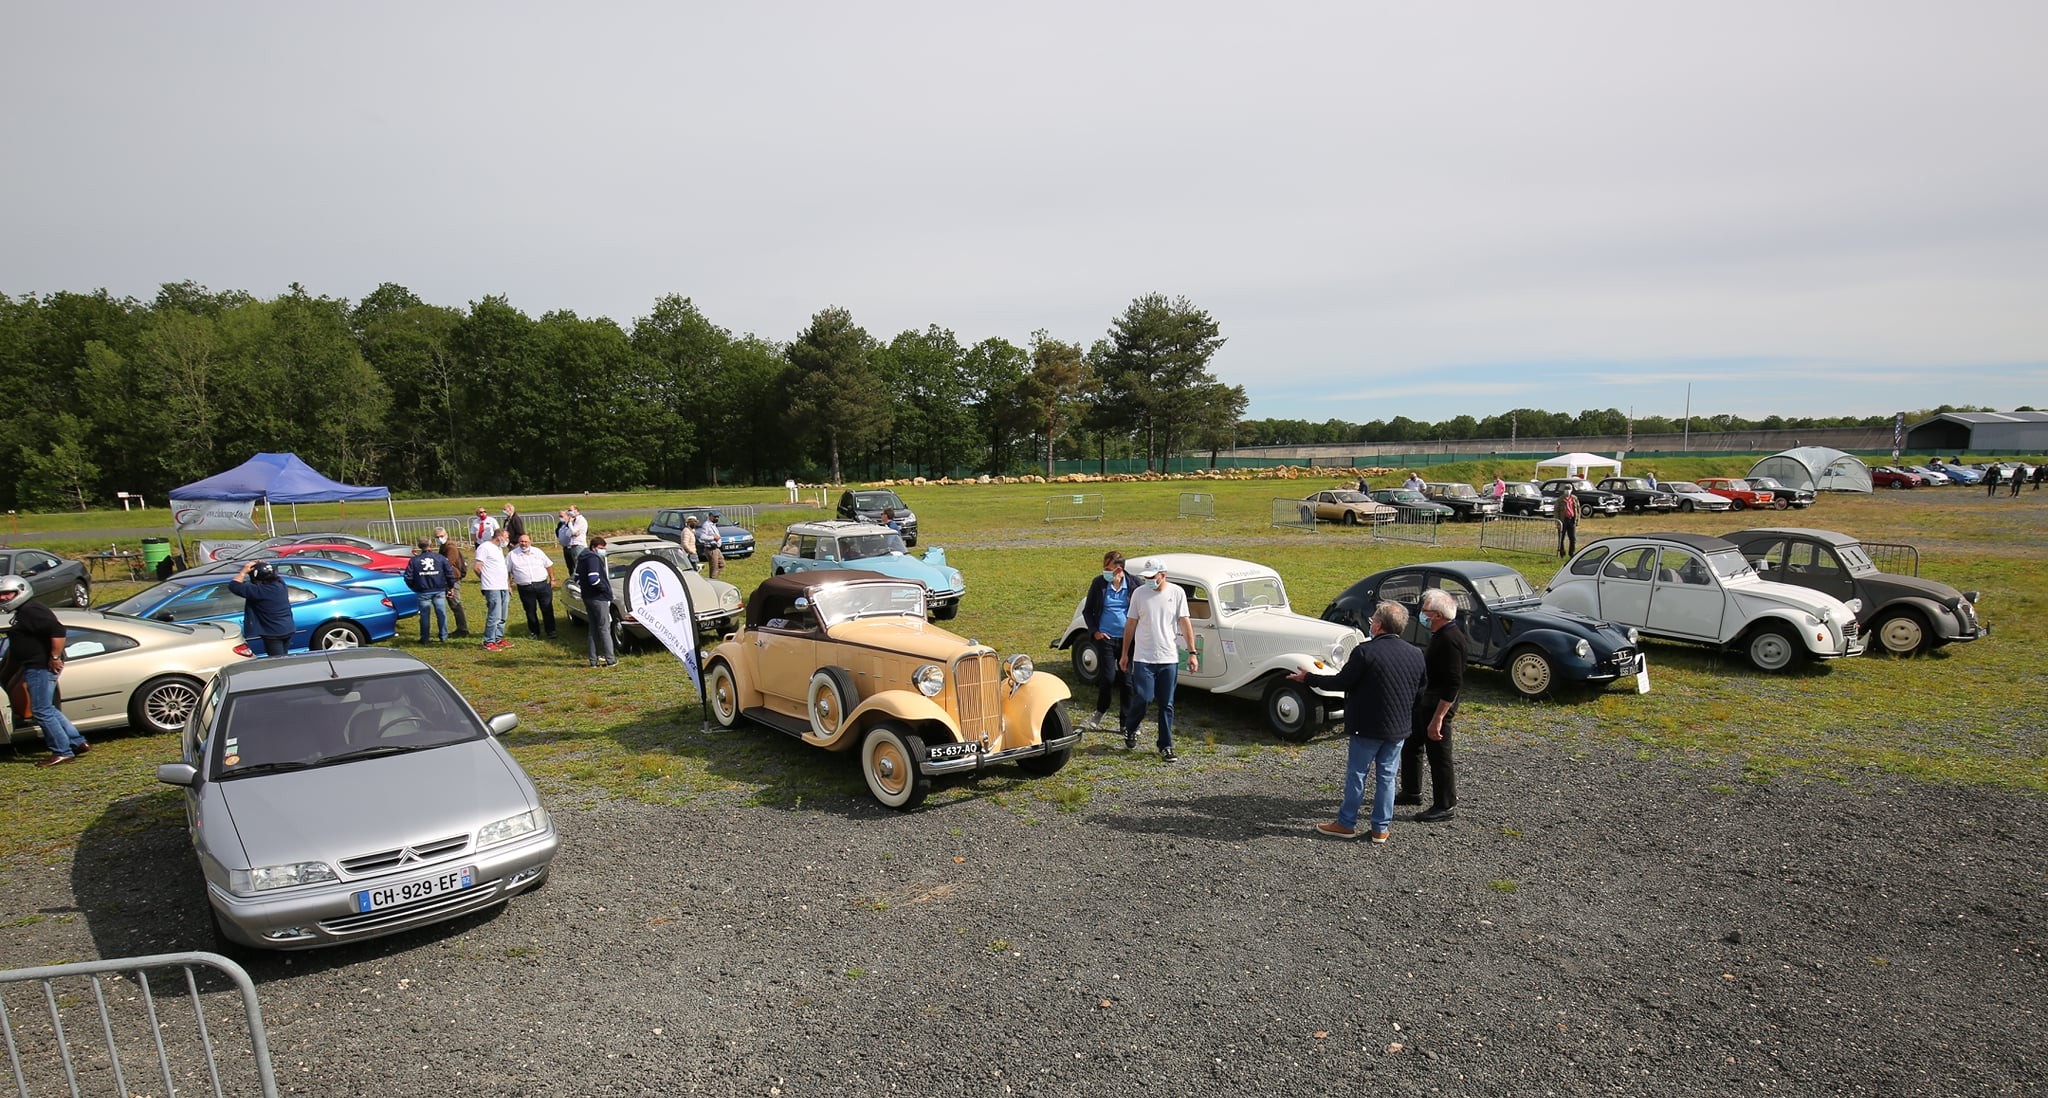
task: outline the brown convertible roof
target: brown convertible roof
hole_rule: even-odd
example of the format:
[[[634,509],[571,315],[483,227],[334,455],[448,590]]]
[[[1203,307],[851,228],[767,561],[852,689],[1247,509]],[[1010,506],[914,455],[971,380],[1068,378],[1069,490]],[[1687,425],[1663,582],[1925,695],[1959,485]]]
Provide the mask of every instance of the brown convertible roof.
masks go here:
[[[829,569],[787,573],[767,578],[749,594],[746,607],[746,624],[749,629],[757,628],[767,619],[779,616],[778,611],[791,605],[797,597],[805,597],[809,590],[823,585],[862,582],[898,584],[919,582],[850,568]]]

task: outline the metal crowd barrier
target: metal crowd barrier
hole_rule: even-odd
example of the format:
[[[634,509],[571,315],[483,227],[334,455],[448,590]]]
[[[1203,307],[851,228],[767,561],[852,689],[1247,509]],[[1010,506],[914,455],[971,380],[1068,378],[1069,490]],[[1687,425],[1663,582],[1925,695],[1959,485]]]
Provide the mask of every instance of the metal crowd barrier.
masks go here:
[[[1277,528],[1294,529],[1315,533],[1317,526],[1314,504],[1303,499],[1275,498],[1271,500],[1271,514],[1270,525]]]
[[[1479,547],[1484,550],[1530,553],[1543,556],[1556,556],[1560,522],[1553,518],[1539,516],[1501,515],[1479,526]]]
[[[164,1095],[209,1090],[216,1098],[254,1092],[270,1098],[278,1095],[256,988],[247,973],[231,959],[212,953],[184,952],[0,971],[0,1036],[4,1036],[15,1092],[23,1097],[45,1093],[137,1095],[159,1080]],[[195,968],[211,969],[231,982],[240,999],[242,1022],[208,1017]],[[150,970],[177,969],[182,975],[183,994],[158,998]],[[36,1009],[34,992],[9,1000],[8,993],[21,985],[40,985],[42,1010]]]
[[[1104,497],[1099,494],[1075,494],[1050,497],[1046,500],[1045,522],[1074,519],[1101,520],[1105,512]]]
[[[1867,541],[1861,544],[1874,565],[1882,572],[1918,577],[1919,559],[1917,548],[1911,544]]]
[[[1438,546],[1443,515],[1435,513],[1418,513],[1403,509],[1398,511],[1393,521],[1375,522],[1371,528],[1373,541],[1400,541]]]
[[[446,528],[451,538],[462,538],[465,545],[474,532],[474,515],[436,518],[414,518],[373,520],[368,523],[367,536],[404,546],[412,547],[420,536],[431,537],[436,528]],[[501,515],[493,514],[493,519],[502,519]]]
[[[1179,498],[1179,509],[1178,514],[1180,518],[1197,517],[1207,520],[1216,519],[1215,496],[1209,493],[1180,493]]]

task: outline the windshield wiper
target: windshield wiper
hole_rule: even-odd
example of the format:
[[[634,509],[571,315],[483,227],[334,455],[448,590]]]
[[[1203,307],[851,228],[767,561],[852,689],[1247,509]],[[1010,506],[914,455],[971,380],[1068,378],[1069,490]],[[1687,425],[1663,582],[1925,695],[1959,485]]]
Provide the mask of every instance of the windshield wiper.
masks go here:
[[[326,756],[322,763],[332,763],[394,754],[407,753],[421,749],[423,745],[410,745],[380,744]]]
[[[325,760],[314,762],[287,760],[259,763],[226,767],[220,777],[224,778],[235,778],[265,773],[286,772],[313,768],[324,764]]]

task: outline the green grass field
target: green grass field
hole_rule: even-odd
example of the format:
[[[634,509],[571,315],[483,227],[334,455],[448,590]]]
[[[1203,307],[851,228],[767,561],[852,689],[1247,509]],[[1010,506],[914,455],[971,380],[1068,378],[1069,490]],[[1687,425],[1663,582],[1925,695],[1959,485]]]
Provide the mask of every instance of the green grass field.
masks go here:
[[[1702,784],[1727,783],[1731,770],[1758,782],[1838,781],[1877,791],[1901,782],[1930,781],[2048,790],[2048,752],[2042,729],[2044,603],[2048,603],[2048,571],[2038,564],[2048,520],[2048,492],[1987,500],[1982,490],[1951,488],[1826,497],[1812,510],[1585,521],[1580,543],[1610,532],[1665,528],[1711,533],[1748,526],[1805,524],[1921,547],[1921,575],[1983,592],[1980,608],[1994,636],[1908,661],[1869,656],[1772,676],[1704,648],[1650,642],[1652,693],[1642,697],[1621,688],[1560,701],[1523,702],[1496,673],[1473,672],[1461,735],[1597,760],[1617,750],[1699,763]],[[1444,526],[1441,547],[1374,541],[1366,531],[1325,526],[1313,534],[1270,527],[1271,502],[1337,485],[1327,478],[1079,485],[1105,498],[1102,520],[1045,522],[1046,502],[1067,485],[908,485],[899,491],[920,517],[924,547],[942,545],[969,585],[954,631],[1034,660],[1072,681],[1066,655],[1051,650],[1104,552],[1203,551],[1259,561],[1283,574],[1296,610],[1312,615],[1362,575],[1403,562],[1480,556],[1475,526]],[[486,714],[517,712],[522,724],[506,741],[552,799],[627,797],[682,806],[709,797],[789,804],[867,795],[850,757],[823,754],[769,731],[712,732],[682,666],[667,654],[640,654],[605,672],[584,667],[582,629],[564,624],[559,642],[528,642],[515,604],[511,652],[486,654],[471,641],[418,649],[412,622],[401,622],[398,647],[420,651]],[[93,755],[56,771],[34,768],[40,745],[23,738],[11,766],[0,767],[0,849],[21,854],[59,852],[112,807],[137,826],[179,826],[179,801],[153,780],[153,766],[176,756],[173,739],[116,732],[98,734]],[[1128,755],[1108,737],[1090,737],[1061,774],[1032,780],[1009,768],[935,792],[934,799],[989,797],[1024,816],[1077,809],[1105,793],[1148,782],[1195,789],[1207,774],[1262,752],[1302,752],[1266,733],[1256,704],[1184,691],[1179,706],[1184,761],[1170,769],[1146,752]],[[769,574],[768,557],[787,523],[818,515],[814,509],[761,510],[760,554],[730,566],[725,577],[745,590]],[[89,531],[137,525],[132,516],[19,517],[23,529],[80,531],[74,552],[104,545]],[[676,493],[574,497],[585,510],[650,510]],[[688,494],[691,501],[781,503],[783,491],[761,487]],[[1551,556],[1498,554],[1540,586],[1558,564]],[[461,515],[478,500],[402,502],[400,514]],[[1178,518],[1183,491],[1212,493],[1217,519]],[[1658,470],[1666,479],[1726,472],[1704,462]],[[1484,463],[1431,470],[1432,476],[1490,478]],[[473,629],[481,628],[482,602],[473,584],[465,589]],[[95,599],[110,602],[140,585],[105,583]],[[313,529],[332,514],[302,507],[301,524]],[[645,521],[600,523],[606,533],[637,531]],[[565,501],[528,500],[521,507],[537,514]],[[352,505],[346,522],[382,516]]]

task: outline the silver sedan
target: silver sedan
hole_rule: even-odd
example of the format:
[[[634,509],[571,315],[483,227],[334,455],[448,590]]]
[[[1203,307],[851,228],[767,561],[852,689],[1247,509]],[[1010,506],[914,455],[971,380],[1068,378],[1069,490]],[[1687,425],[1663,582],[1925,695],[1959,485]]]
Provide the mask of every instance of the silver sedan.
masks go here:
[[[496,738],[518,724],[510,712],[484,722],[441,675],[408,653],[360,648],[249,662],[224,669],[208,688],[184,737],[183,760],[158,767],[158,780],[184,788],[188,823],[221,944],[297,950],[377,937],[459,917],[502,902],[543,882],[559,844],[555,828],[528,777]]]

